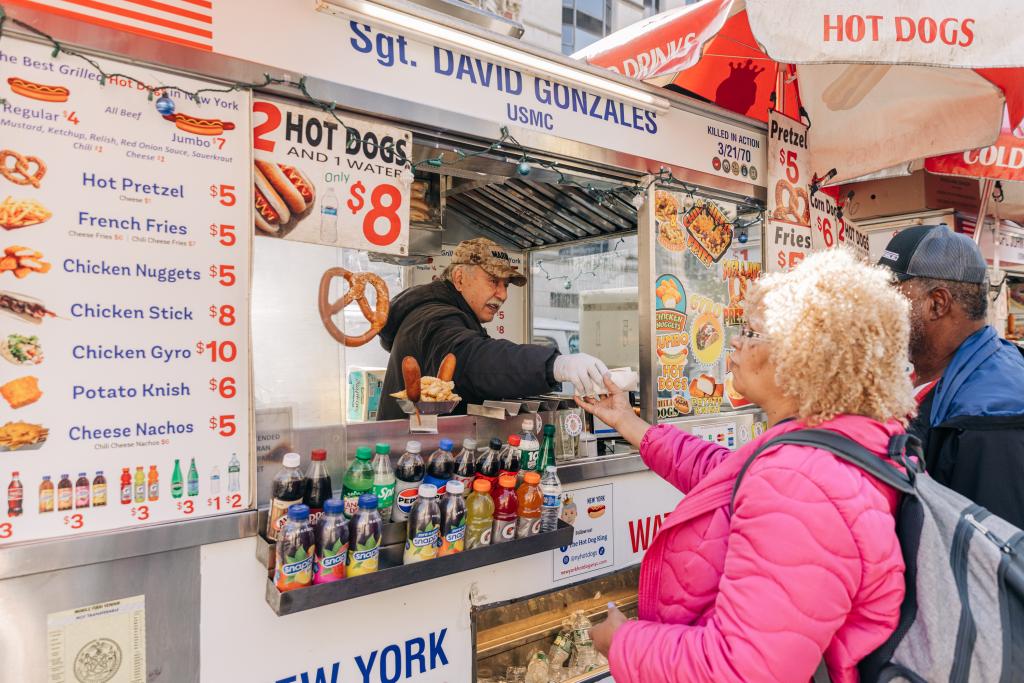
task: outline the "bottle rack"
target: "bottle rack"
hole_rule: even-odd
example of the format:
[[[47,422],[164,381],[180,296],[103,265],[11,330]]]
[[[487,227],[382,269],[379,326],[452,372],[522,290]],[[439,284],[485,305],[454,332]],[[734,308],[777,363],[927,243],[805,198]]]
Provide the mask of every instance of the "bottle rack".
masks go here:
[[[557,530],[517,540],[470,550],[452,555],[407,565],[402,564],[406,530],[405,522],[384,524],[380,552],[380,569],[374,573],[284,592],[279,591],[273,581],[276,547],[262,535],[266,525],[266,511],[260,511],[260,532],[257,536],[256,557],[267,570],[266,601],[278,616],[287,615],[461,572],[551,550],[572,543],[574,528],[559,519]]]

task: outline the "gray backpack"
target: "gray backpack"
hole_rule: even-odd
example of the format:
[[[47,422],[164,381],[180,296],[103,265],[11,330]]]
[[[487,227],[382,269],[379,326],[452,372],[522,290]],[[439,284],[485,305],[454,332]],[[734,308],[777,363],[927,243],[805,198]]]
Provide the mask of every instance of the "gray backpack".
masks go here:
[[[897,513],[896,528],[906,566],[906,593],[896,630],[884,644],[859,664],[861,679],[866,682],[957,683],[1024,681],[1024,532],[936,481],[923,471],[918,438],[899,434],[889,444],[889,458],[906,468],[906,475],[852,440],[828,430],[807,429],[788,433],[765,442],[746,462],[735,480],[733,499],[745,472],[763,450],[779,444],[796,444],[826,450],[904,494]],[[1007,482],[1021,488],[1024,496],[1024,482]]]

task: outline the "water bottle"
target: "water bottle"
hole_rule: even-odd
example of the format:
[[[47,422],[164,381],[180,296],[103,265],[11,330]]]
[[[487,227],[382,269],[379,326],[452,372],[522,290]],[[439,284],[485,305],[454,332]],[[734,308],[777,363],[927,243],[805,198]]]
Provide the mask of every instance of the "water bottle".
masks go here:
[[[338,237],[338,231],[337,227],[339,202],[333,188],[329,188],[321,197],[320,243],[329,245],[333,245],[337,243]]]
[[[541,517],[541,533],[557,530],[561,507],[562,488],[557,473],[557,468],[552,465],[546,468],[540,484],[541,492],[543,497]]]
[[[228,465],[228,493],[236,493],[240,491],[240,464],[235,453],[233,453]]]

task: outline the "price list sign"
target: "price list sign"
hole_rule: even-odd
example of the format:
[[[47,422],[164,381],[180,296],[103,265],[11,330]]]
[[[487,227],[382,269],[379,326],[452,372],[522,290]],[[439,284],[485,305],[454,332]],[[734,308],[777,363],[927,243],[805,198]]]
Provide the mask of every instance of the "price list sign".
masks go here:
[[[118,77],[107,79],[77,59],[53,58],[45,47],[6,39],[0,47],[0,127],[5,141],[0,181],[0,467],[0,544],[114,529],[241,510],[250,506],[248,308],[250,258],[250,98],[247,93],[218,91],[220,86],[134,66],[102,64],[108,72],[126,71],[148,83],[170,83],[198,94],[170,88],[150,98],[134,81]]]
[[[403,256],[408,250],[410,206],[412,138],[411,132],[345,113],[337,118],[317,108],[298,106],[274,100],[256,99],[253,104],[254,189],[254,230],[257,235]]]

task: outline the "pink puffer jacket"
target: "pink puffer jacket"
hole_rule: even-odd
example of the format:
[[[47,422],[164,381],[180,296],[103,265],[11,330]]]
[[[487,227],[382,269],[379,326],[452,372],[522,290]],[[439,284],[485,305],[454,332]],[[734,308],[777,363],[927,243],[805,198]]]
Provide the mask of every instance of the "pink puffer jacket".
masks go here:
[[[805,683],[811,679],[824,654],[833,683],[858,682],[857,662],[885,641],[895,628],[904,592],[904,567],[893,519],[899,494],[824,450],[783,444],[763,452],[745,474],[730,519],[729,504],[732,487],[740,467],[764,440],[805,426],[793,421],[779,424],[735,453],[665,425],[647,431],[640,450],[648,467],[687,494],[661,528],[643,560],[640,579],[639,621],[630,621],[617,631],[608,654],[615,683],[705,682],[710,683]],[[884,454],[890,437],[903,428],[856,416],[842,416],[819,426],[849,436],[876,454]]]

